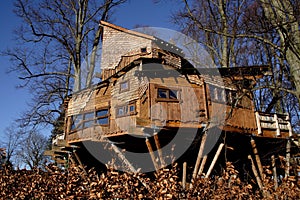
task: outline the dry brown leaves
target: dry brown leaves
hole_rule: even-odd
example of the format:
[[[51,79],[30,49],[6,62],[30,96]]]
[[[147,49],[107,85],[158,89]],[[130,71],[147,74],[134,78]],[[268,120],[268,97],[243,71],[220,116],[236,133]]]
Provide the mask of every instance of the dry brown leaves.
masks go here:
[[[0,172],[0,199],[265,199],[300,199],[300,189],[295,176],[290,176],[286,179],[282,179],[277,189],[275,189],[271,171],[269,167],[265,167],[265,179],[263,183],[267,196],[263,196],[262,192],[259,190],[254,181],[247,183],[241,181],[239,177],[239,172],[235,169],[231,163],[227,163],[226,168],[221,176],[215,176],[209,179],[199,178],[193,182],[193,187],[183,191],[180,180],[177,165],[175,164],[169,169],[165,168],[156,172],[151,179],[144,174],[138,174],[118,172],[110,168],[107,172],[98,175],[94,170],[86,171],[77,166],[71,166],[68,170],[64,171],[53,165],[48,165],[45,170],[36,169],[31,171],[25,170],[14,170],[8,167],[4,167]],[[296,170],[300,170],[299,165]]]

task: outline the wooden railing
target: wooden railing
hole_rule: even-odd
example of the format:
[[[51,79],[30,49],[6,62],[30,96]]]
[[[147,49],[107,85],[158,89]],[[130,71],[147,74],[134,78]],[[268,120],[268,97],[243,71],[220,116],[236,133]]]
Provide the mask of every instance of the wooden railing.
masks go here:
[[[269,113],[255,112],[257,127],[258,131],[258,135],[263,135],[264,130],[272,130],[276,132],[276,136],[278,137],[282,136],[282,132],[288,132],[288,136],[291,137],[292,135],[292,128],[291,126],[289,114],[283,114]]]

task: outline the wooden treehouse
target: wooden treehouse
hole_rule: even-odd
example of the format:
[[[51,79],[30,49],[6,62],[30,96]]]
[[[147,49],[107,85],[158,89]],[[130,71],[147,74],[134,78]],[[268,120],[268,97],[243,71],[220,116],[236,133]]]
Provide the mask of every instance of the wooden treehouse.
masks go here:
[[[293,136],[290,120],[288,114],[263,113],[255,110],[253,99],[252,89],[258,79],[269,73],[269,66],[260,66],[229,68],[206,68],[196,69],[189,61],[185,59],[182,50],[170,43],[153,36],[125,29],[106,22],[101,22],[104,31],[103,35],[100,83],[74,93],[65,101],[65,133],[54,138],[52,150],[47,152],[59,163],[65,164],[73,154],[80,164],[97,167],[99,159],[103,164],[103,159],[107,156],[107,162],[111,161],[110,156],[102,155],[104,151],[110,149],[122,163],[128,164],[131,169],[147,167],[134,162],[135,157],[126,153],[129,151],[137,153],[148,153],[148,158],[151,162],[152,167],[159,168],[159,165],[168,164],[164,160],[181,144],[174,144],[172,151],[167,153],[163,151],[164,147],[172,143],[173,138],[179,133],[185,136],[183,140],[192,141],[191,146],[176,159],[183,162],[188,160],[188,165],[195,165],[202,136],[206,133],[208,138],[210,129],[214,135],[217,129],[221,134],[216,134],[215,138],[217,145],[213,146],[211,151],[215,154],[220,143],[225,143],[234,158],[244,152],[253,137],[265,148],[269,148],[265,141],[269,140],[284,141]]]

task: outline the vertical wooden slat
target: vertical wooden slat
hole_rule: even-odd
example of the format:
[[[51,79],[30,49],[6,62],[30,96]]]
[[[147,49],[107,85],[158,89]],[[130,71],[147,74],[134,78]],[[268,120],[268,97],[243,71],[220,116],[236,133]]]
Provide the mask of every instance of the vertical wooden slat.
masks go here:
[[[274,115],[274,119],[276,127],[276,136],[280,136],[280,129],[278,119],[278,117],[276,113]]]
[[[289,114],[287,112],[286,121],[287,121],[287,125],[289,132],[289,137],[292,137],[292,127],[291,126]]]
[[[258,135],[261,135],[262,133],[261,124],[260,120],[260,116],[258,112],[255,112],[256,122],[258,130]]]

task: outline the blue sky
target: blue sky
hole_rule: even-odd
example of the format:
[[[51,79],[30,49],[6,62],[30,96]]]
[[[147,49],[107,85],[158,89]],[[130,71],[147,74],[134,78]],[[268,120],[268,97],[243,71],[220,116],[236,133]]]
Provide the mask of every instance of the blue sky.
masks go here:
[[[114,11],[113,20],[116,25],[131,29],[138,25],[143,25],[155,27],[169,28],[173,30],[177,28],[170,21],[170,14],[175,11],[178,6],[175,1],[166,0],[162,0],[158,3],[155,4],[153,0],[131,0]],[[0,142],[4,134],[4,129],[10,125],[16,117],[18,117],[22,111],[26,110],[27,104],[30,100],[30,95],[26,89],[16,89],[16,86],[21,83],[16,74],[11,73],[9,74],[6,73],[11,65],[7,57],[0,56],[0,89],[1,93],[0,104],[1,111],[0,112]],[[14,45],[13,34],[12,35],[14,28],[18,26],[19,22],[13,11],[13,1],[9,0],[0,0],[0,24],[1,28],[0,31],[1,35],[0,40],[0,52]]]

